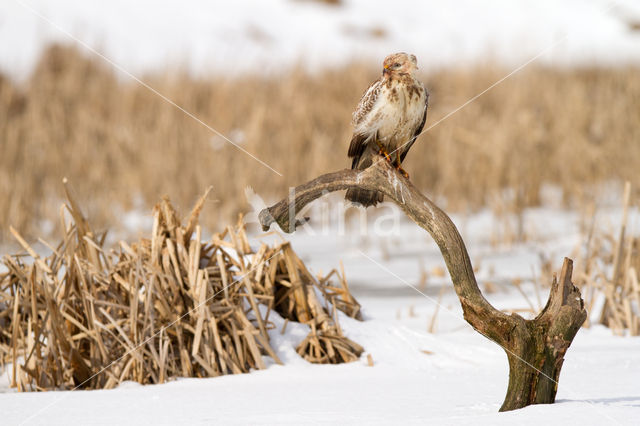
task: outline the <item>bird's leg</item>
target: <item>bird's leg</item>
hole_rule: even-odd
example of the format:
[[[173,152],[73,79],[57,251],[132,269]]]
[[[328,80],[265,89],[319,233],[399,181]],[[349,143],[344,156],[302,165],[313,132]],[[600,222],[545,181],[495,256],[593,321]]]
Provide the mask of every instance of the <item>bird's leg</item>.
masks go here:
[[[401,166],[401,160],[399,152],[396,158],[396,168],[405,178],[409,179],[409,175]]]
[[[376,140],[376,145],[377,143],[379,149],[378,153],[386,158],[386,160],[390,163],[392,163],[392,160],[387,150],[382,143],[377,137]]]

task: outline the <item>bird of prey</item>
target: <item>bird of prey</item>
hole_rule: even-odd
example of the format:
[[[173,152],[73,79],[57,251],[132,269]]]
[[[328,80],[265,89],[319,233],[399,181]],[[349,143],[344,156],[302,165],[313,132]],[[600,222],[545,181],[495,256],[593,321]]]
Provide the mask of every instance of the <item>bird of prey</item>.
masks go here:
[[[390,162],[394,162],[397,169],[408,179],[408,174],[401,168],[401,164],[417,137],[422,132],[426,119],[429,94],[422,83],[415,77],[414,72],[418,69],[415,55],[402,52],[388,55],[383,62],[382,76],[370,86],[361,99],[353,115],[354,132],[349,146],[348,155],[352,159],[352,169],[363,170],[370,166],[380,155]],[[383,200],[383,193],[358,189],[349,189],[346,194],[346,199],[366,207],[374,205]]]

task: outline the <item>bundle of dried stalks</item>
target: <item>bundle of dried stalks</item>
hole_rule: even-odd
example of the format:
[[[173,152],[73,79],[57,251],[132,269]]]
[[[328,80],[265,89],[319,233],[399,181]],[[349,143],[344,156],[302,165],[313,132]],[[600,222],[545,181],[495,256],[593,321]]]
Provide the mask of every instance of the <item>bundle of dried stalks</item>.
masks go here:
[[[121,240],[118,249],[104,249],[105,234],[95,234],[67,190],[69,224],[61,212],[65,236],[48,257],[40,257],[16,231],[11,232],[28,253],[2,257],[7,272],[0,274],[0,353],[3,364],[12,362],[12,385],[22,391],[76,388],[111,388],[128,379],[143,383],[161,383],[173,377],[206,377],[247,372],[266,367],[261,355],[269,355],[276,363],[281,363],[270,344],[269,331],[274,326],[269,320],[270,312],[277,311],[288,320],[308,323],[312,332],[298,348],[300,355],[312,362],[335,363],[351,361],[361,356],[362,348],[344,336],[337,321],[336,308],[353,317],[359,316],[359,306],[350,294],[345,282],[335,270],[322,279],[314,279],[288,243],[273,247],[263,244],[256,252],[251,248],[241,221],[234,227],[230,226],[207,242],[202,242],[198,218],[207,194],[200,198],[184,226],[167,198],[155,206],[152,236],[130,245]],[[332,287],[329,278],[335,274],[340,279],[341,288]]]
[[[593,222],[587,239],[587,248],[580,262],[581,268],[577,277],[589,311],[592,312],[594,308],[599,309],[599,315],[596,321],[607,326],[612,329],[614,333],[622,335],[627,330],[631,336],[640,335],[640,283],[637,275],[640,270],[640,237],[627,234],[628,213],[630,204],[631,186],[628,181],[625,186],[623,201],[623,219],[617,235],[607,235],[596,232]],[[594,318],[589,318],[585,325],[587,327],[594,322]]]

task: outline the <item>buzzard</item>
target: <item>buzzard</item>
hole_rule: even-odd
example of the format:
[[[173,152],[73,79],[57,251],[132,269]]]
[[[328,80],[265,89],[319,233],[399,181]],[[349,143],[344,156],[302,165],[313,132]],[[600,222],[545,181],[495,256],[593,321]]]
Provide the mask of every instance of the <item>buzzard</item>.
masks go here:
[[[423,128],[426,120],[429,94],[422,83],[415,78],[414,71],[418,69],[416,56],[402,52],[388,55],[383,62],[382,76],[370,86],[361,99],[353,115],[354,132],[349,146],[348,155],[352,159],[352,169],[362,170],[372,165],[374,159],[381,155],[389,162],[394,162],[397,169],[408,179],[408,175],[401,167],[401,163]],[[348,189],[345,199],[360,204],[365,207],[374,206],[383,200],[383,194],[377,192],[358,189]]]

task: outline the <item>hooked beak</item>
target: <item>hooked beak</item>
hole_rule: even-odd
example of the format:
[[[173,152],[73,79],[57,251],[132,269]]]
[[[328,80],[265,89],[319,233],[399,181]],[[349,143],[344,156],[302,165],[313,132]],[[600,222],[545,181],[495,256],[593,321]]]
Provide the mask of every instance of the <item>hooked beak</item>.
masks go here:
[[[390,65],[384,65],[383,68],[383,75],[389,74],[390,73],[389,66]]]

